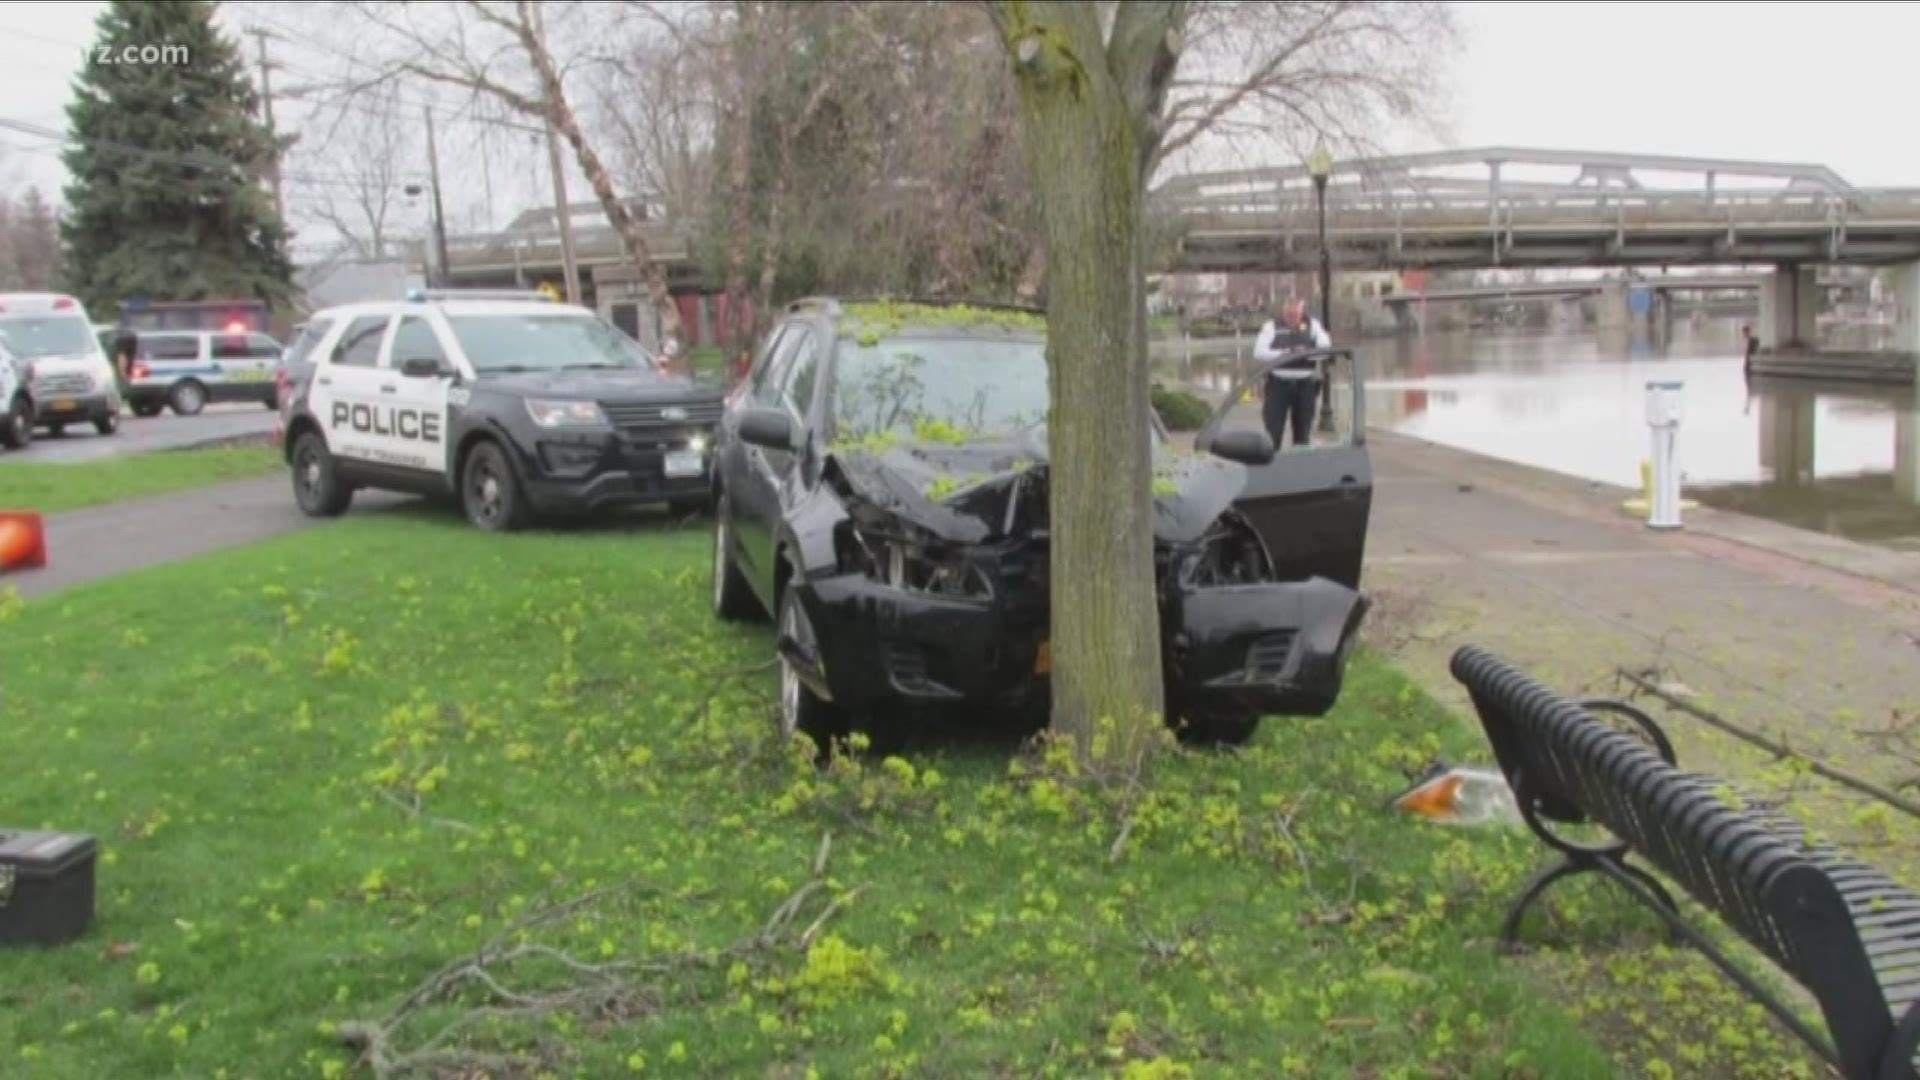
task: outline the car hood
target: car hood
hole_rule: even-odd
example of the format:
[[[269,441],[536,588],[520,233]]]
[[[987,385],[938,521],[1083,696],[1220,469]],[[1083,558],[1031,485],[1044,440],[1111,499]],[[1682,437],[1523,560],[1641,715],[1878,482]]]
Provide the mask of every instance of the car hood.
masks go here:
[[[480,387],[534,397],[599,401],[628,399],[661,400],[718,400],[725,391],[717,385],[678,375],[641,368],[612,370],[549,371],[503,374],[482,374],[477,381]]]
[[[28,360],[16,360],[16,364],[31,364],[36,377],[49,375],[74,373],[93,374],[104,361],[94,354],[66,354],[39,357]]]
[[[950,446],[915,443],[876,449],[859,448],[835,449],[826,458],[825,475],[850,502],[849,513],[857,520],[872,524],[889,518],[903,521],[950,543],[992,542],[1022,530],[1024,515],[1017,508],[1022,496],[1044,498],[1049,469],[1046,449],[1032,440]],[[1187,542],[1198,539],[1244,489],[1246,466],[1156,445],[1154,453],[1154,527],[1157,540]]]

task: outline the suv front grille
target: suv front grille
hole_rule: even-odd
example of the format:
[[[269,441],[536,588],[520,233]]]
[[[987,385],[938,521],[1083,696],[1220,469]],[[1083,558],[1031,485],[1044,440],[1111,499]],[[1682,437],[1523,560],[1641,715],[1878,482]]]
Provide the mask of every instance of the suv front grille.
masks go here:
[[[1296,635],[1294,631],[1288,630],[1264,635],[1247,649],[1246,674],[1249,682],[1270,682],[1280,679],[1285,673]]]
[[[690,426],[708,428],[718,424],[724,407],[720,400],[707,401],[658,403],[601,402],[600,406],[611,425],[624,435],[645,434]]]
[[[92,391],[93,385],[91,377],[83,373],[74,372],[44,375],[35,379],[32,385],[36,396],[47,396],[85,394]]]

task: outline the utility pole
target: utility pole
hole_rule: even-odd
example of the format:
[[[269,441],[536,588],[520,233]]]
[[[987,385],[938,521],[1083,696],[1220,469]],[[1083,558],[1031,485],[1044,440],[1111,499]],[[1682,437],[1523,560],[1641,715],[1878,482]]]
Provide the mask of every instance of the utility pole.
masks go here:
[[[543,112],[554,190],[556,222],[560,237],[567,303],[577,305],[581,303],[581,291],[563,163],[557,133],[552,119],[554,102],[547,100]],[[536,40],[544,40],[541,22],[541,2],[528,4],[529,29]]]
[[[435,137],[431,107],[423,105],[428,145],[433,229],[440,288],[451,287],[450,267],[437,158],[437,142]]]
[[[271,145],[267,166],[276,215],[284,219],[280,162],[280,151],[272,110],[272,92],[270,78],[271,65],[267,53],[267,39],[269,32],[259,27],[247,31],[256,37],[258,61],[260,75],[262,116]]]

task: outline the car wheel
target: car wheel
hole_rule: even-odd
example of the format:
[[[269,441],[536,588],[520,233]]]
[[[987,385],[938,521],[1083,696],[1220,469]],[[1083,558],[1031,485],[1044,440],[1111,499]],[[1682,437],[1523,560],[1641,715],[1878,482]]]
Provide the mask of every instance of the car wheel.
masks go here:
[[[1242,746],[1249,742],[1257,731],[1261,717],[1256,711],[1229,708],[1186,708],[1181,710],[1180,723],[1176,730],[1177,738],[1186,745],[1205,747],[1233,747]]]
[[[159,415],[165,406],[159,401],[144,400],[132,403],[130,407],[137,417],[150,418]]]
[[[734,541],[734,534],[728,502],[724,494],[717,500],[711,565],[712,605],[715,615],[722,620],[738,621],[764,615],[760,602],[752,595],[749,585],[735,564],[731,551]]]
[[[201,384],[190,380],[174,385],[169,394],[169,403],[176,415],[187,416],[197,415],[203,410],[207,402],[207,392]]]
[[[817,647],[810,621],[794,589],[787,589],[781,597],[776,649],[780,649],[779,661],[780,677],[779,713],[780,732],[783,739],[792,739],[797,733],[810,737],[822,755],[829,752],[834,738],[845,733],[846,725],[839,711],[813,693],[801,678],[797,669],[778,643],[791,640],[804,653],[817,653]]]
[[[517,479],[504,453],[496,443],[481,442],[468,456],[462,475],[461,487],[463,508],[471,523],[484,530],[505,532],[519,528],[524,522],[526,511]]]
[[[311,431],[302,435],[296,443],[292,458],[292,480],[297,503],[305,514],[316,517],[332,517],[343,513],[351,503],[352,491],[339,477],[336,464],[320,435]]]
[[[5,417],[4,425],[0,425],[0,444],[10,449],[23,449],[30,445],[33,431],[33,420],[30,402],[23,394],[16,394]]]
[[[120,429],[120,418],[117,412],[95,418],[94,425],[98,433],[103,436],[112,436]]]

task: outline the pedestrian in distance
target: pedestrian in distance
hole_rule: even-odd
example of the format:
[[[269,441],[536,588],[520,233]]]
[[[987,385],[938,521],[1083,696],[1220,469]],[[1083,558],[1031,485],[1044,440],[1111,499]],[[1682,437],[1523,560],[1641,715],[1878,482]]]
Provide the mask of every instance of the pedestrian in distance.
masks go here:
[[[1271,368],[1263,381],[1263,422],[1276,448],[1283,446],[1289,422],[1293,429],[1293,445],[1309,445],[1320,389],[1318,362],[1310,357],[1296,357]],[[1304,301],[1296,298],[1274,306],[1273,317],[1263,325],[1254,345],[1255,363],[1270,364],[1292,354],[1331,346],[1330,337],[1319,323],[1308,315]]]
[[[138,337],[132,329],[123,329],[115,339],[113,349],[113,364],[122,400],[126,400],[129,396],[134,364],[138,356]]]

